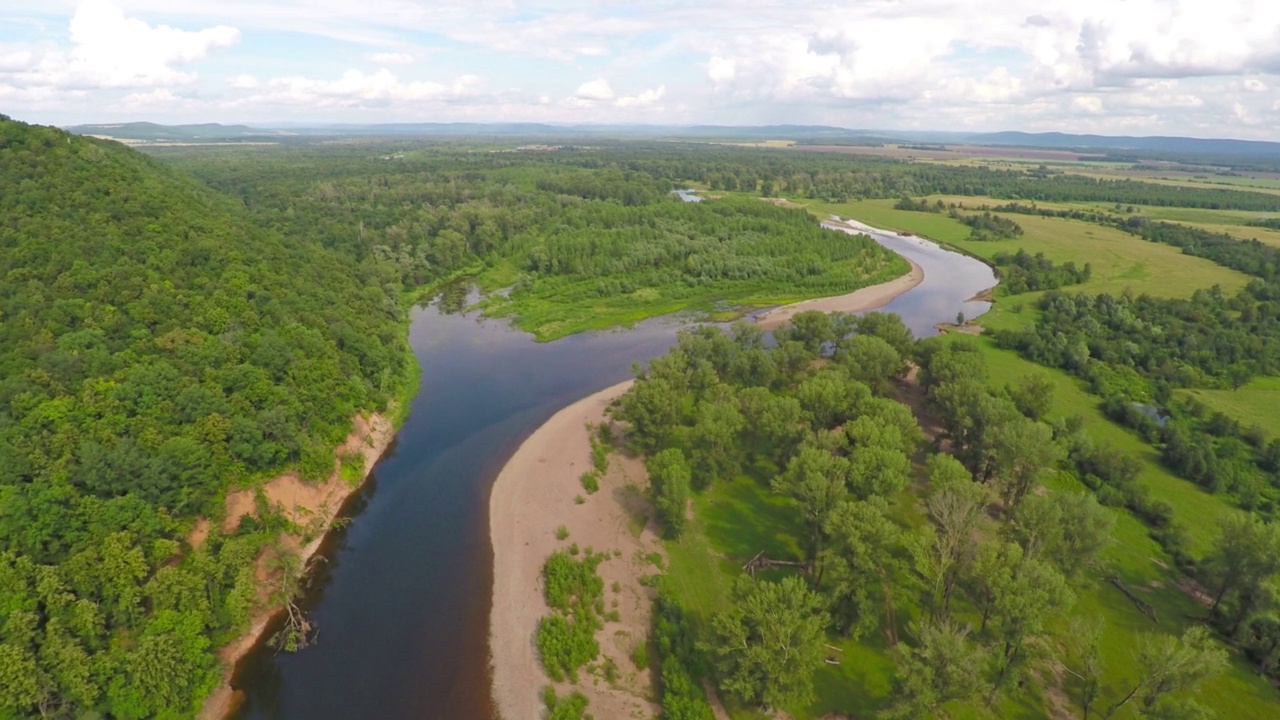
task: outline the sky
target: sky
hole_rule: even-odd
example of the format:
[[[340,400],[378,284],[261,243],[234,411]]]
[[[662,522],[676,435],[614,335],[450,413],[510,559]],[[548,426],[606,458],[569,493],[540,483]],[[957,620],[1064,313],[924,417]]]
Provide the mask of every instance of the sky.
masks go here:
[[[595,0],[0,0],[0,112],[24,121],[62,125],[94,122],[225,123],[532,122],[760,125],[786,123],[897,130],[1050,131],[1280,140],[1280,0],[838,0],[834,2],[739,0]]]

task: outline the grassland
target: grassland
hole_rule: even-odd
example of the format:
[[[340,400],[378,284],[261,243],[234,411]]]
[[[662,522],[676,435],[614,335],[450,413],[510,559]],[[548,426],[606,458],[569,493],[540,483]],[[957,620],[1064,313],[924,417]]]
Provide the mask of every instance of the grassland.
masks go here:
[[[1181,391],[1186,395],[1198,399],[1214,410],[1222,412],[1237,420],[1247,427],[1255,425],[1262,427],[1272,439],[1280,436],[1280,378],[1272,377],[1259,377],[1237,390],[1195,389]]]

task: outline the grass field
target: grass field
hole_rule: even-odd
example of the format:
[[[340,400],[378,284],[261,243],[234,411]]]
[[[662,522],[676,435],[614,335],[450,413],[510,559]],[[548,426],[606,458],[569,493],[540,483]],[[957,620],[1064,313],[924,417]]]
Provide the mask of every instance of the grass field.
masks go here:
[[[1213,409],[1224,413],[1247,426],[1258,425],[1264,429],[1271,438],[1280,437],[1280,377],[1259,377],[1237,390],[1219,390],[1195,389],[1180,391],[1187,395],[1198,399]]]
[[[950,244],[978,257],[989,259],[1002,252],[1042,252],[1054,262],[1092,263],[1093,276],[1089,283],[1070,288],[1089,292],[1118,294],[1124,291],[1167,297],[1188,297],[1197,289],[1219,284],[1228,293],[1236,292],[1248,283],[1250,277],[1205,259],[1186,255],[1175,247],[1146,241],[1122,231],[1081,221],[1022,215],[1009,215],[1024,228],[1024,236],[1011,240],[989,241],[968,241],[970,229],[958,221],[941,214],[896,210],[891,200],[869,200],[842,204],[811,203],[808,208],[823,216],[834,214],[859,220],[874,226],[911,232]],[[969,205],[1000,202],[990,198],[967,198]],[[1017,300],[1030,304],[1036,296],[1028,293]],[[943,197],[944,203],[962,199]]]

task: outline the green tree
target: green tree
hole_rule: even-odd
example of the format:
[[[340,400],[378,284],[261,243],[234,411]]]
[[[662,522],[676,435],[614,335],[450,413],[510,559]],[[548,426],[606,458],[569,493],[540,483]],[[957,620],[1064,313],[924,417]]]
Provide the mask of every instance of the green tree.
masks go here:
[[[849,496],[848,484],[851,468],[848,460],[811,444],[805,444],[799,451],[782,474],[774,478],[772,485],[774,491],[791,497],[798,503],[805,526],[805,539],[806,559],[811,561],[817,558],[822,548],[824,537],[823,527],[828,517],[838,504]]]
[[[913,626],[912,633],[916,640],[915,644],[900,643],[894,652],[897,667],[895,701],[883,715],[888,718],[934,718],[943,715],[943,706],[952,701],[964,702],[980,697],[988,688],[984,675],[988,662],[986,651],[968,637],[968,628],[947,622]]]
[[[722,689],[745,702],[768,708],[778,708],[806,704],[812,697],[812,677],[822,658],[823,631],[828,622],[821,598],[809,589],[800,578],[788,577],[779,582],[755,581],[744,578],[734,587],[733,609],[713,616],[711,620],[712,640],[708,647],[717,669]]]
[[[868,335],[854,335],[838,342],[834,358],[836,362],[847,370],[852,378],[865,384],[879,395],[886,396],[892,391],[891,380],[905,374],[906,366],[903,358],[895,348],[883,339]]]
[[[950,455],[934,455],[927,462],[932,491],[926,501],[926,509],[932,523],[911,545],[914,567],[917,573],[929,590],[932,612],[941,620],[948,618],[956,584],[973,561],[976,549],[976,535],[986,518],[985,510],[990,496],[985,485],[974,482],[968,471]]]
[[[1014,383],[1008,386],[1007,391],[1011,399],[1022,414],[1032,420],[1044,420],[1052,408],[1055,390],[1054,383],[1047,373],[1041,372],[1034,372],[1021,377]]]
[[[1018,418],[995,426],[989,434],[989,451],[996,490],[1007,511],[1012,511],[1037,484],[1045,472],[1054,468],[1063,455],[1062,449],[1054,440],[1051,429],[1042,423],[1023,418]]]
[[[1161,634],[1147,634],[1140,640],[1135,663],[1139,676],[1129,691],[1108,710],[1107,717],[1111,717],[1134,699],[1138,699],[1140,711],[1146,713],[1159,709],[1168,695],[1196,688],[1203,680],[1215,676],[1227,668],[1228,659],[1226,651],[1215,642],[1207,628],[1197,625],[1189,628],[1179,637]]]
[[[708,397],[698,405],[695,415],[695,424],[690,433],[691,462],[698,471],[693,478],[694,486],[699,489],[707,487],[713,480],[731,478],[737,467],[737,439],[746,424],[732,388],[726,385],[718,385]]]
[[[682,451],[677,448],[670,448],[657,453],[646,461],[652,497],[660,519],[669,537],[678,537],[683,530],[686,518],[688,502],[691,496],[691,471]]]
[[[1228,515],[1221,520],[1221,531],[1210,554],[1205,559],[1205,569],[1214,589],[1214,599],[1210,609],[1214,617],[1222,617],[1222,607],[1224,603],[1231,607],[1231,612],[1224,620],[1230,636],[1235,637],[1246,619],[1268,598],[1269,587],[1280,572],[1280,528],[1253,515]]]
[[[1063,575],[1069,578],[1079,578],[1085,569],[1095,563],[1099,555],[1112,541],[1114,514],[1100,505],[1092,494],[1067,492],[1028,495],[1018,507],[1006,528],[1011,536],[1023,549],[1026,557],[1043,559],[1055,565]]]
[[[822,554],[821,584],[830,601],[830,610],[837,628],[846,635],[857,637],[883,623],[892,638],[896,633],[897,595],[908,568],[903,531],[890,519],[888,505],[882,498],[873,497],[864,502],[842,501],[826,518],[823,529],[827,542]]]

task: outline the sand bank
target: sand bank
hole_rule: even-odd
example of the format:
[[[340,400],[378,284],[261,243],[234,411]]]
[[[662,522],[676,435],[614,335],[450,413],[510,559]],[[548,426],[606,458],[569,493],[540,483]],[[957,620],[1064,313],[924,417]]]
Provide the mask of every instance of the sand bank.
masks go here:
[[[757,317],[757,322],[764,330],[773,330],[790,322],[796,314],[808,311],[856,313],[871,311],[883,307],[899,296],[919,285],[924,279],[923,269],[913,261],[907,259],[911,266],[911,270],[908,274],[886,282],[862,288],[848,294],[804,301],[771,309]]]
[[[605,584],[605,611],[618,610],[620,621],[607,621],[597,636],[603,658],[612,658],[621,675],[613,685],[583,671],[578,685],[560,684],[557,691],[579,690],[590,699],[589,711],[597,718],[653,718],[658,712],[651,700],[653,681],[649,671],[639,672],[630,658],[634,646],[647,638],[654,595],[638,581],[643,574],[658,572],[643,556],[663,550],[652,522],[640,527],[650,513],[642,490],[647,484],[642,460],[614,453],[598,493],[586,494],[579,477],[591,467],[591,448],[586,424],[604,421],[606,407],[633,384],[628,381],[596,393],[558,412],[522,444],[497,477],[490,499],[490,530],[494,552],[494,581],[490,636],[495,702],[505,720],[531,720],[542,716],[541,689],[551,683],[542,671],[535,643],[538,620],[550,613],[542,594],[541,567],[553,551],[575,544],[615,555],[597,568]],[[563,524],[569,537],[558,541],[555,530]]]

